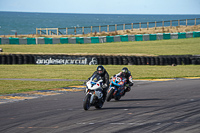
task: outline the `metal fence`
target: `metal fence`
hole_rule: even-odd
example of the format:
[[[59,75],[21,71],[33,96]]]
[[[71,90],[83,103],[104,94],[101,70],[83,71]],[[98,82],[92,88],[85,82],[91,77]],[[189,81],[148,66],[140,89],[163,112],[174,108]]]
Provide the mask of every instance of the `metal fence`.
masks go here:
[[[40,35],[44,34],[49,35],[68,35],[85,34],[98,32],[100,33],[104,31],[105,32],[109,32],[121,30],[129,30],[140,29],[140,30],[144,29],[144,28],[148,30],[150,28],[155,28],[155,29],[159,27],[166,27],[179,26],[199,25],[200,23],[200,18],[195,18],[193,19],[185,19],[177,20],[161,21],[149,22],[131,23],[124,24],[106,25],[98,26],[80,27],[73,27],[67,28],[69,27],[63,28],[36,28],[36,34],[40,34]]]

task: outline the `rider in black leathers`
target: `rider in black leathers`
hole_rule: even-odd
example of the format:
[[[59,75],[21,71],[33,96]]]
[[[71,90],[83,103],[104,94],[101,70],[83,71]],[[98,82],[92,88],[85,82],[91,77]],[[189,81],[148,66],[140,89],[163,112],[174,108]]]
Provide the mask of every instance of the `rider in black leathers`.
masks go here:
[[[105,68],[101,65],[100,64],[97,68],[97,69],[90,78],[87,79],[90,79],[93,75],[97,74],[100,75],[103,81],[103,87],[102,85],[103,91],[103,101],[105,101],[107,93],[107,90],[109,86],[109,75]]]
[[[117,76],[121,76],[125,77],[127,81],[126,86],[125,92],[129,92],[131,90],[131,86],[133,86],[134,82],[133,82],[131,73],[128,69],[128,68],[125,67],[121,69],[123,70],[119,73],[115,75]]]

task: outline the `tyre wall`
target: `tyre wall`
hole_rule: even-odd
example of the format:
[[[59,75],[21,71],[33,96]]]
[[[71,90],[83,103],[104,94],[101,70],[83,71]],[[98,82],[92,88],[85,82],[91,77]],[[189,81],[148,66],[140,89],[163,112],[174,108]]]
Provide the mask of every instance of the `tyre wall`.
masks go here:
[[[7,65],[16,64],[36,64],[37,60],[35,60],[39,57],[48,58],[60,61],[60,59],[68,59],[66,60],[71,61],[71,65],[76,63],[72,63],[74,61],[75,62],[84,62],[82,61],[86,60],[81,58],[86,58],[92,60],[96,63],[91,63],[93,64],[106,65],[189,65],[191,64],[196,65],[200,65],[200,55],[180,55],[174,56],[176,55],[170,56],[90,56],[81,56],[59,55],[41,55],[27,54],[21,55],[23,54],[11,54],[7,55],[0,55],[0,64],[9,64]]]

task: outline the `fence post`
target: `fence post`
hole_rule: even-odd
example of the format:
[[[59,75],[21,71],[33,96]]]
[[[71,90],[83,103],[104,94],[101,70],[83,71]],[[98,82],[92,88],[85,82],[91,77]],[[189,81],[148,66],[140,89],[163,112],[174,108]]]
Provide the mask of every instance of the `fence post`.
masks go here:
[[[84,34],[84,27],[82,27],[82,34]]]
[[[91,25],[91,32],[92,34],[92,29],[93,27]]]
[[[155,20],[155,29],[156,31],[157,22]]]
[[[170,20],[170,28],[172,28],[172,20]]]
[[[66,28],[66,35],[68,35],[68,28]]]
[[[99,26],[99,33],[101,33],[101,26]]]
[[[149,22],[147,22],[147,31],[149,28]]]
[[[107,32],[109,32],[109,25],[107,25]]]
[[[117,24],[115,24],[115,31],[117,31]]]
[[[74,27],[74,33],[76,36],[76,27]]]
[[[164,34],[164,28],[165,30],[164,25],[164,21],[162,21],[162,30]]]
[[[139,24],[140,32],[141,30],[141,21]]]
[[[38,29],[36,27],[36,35],[38,35]]]
[[[133,23],[131,23],[131,29],[133,32]]]
[[[125,24],[123,24],[123,31],[125,31]]]
[[[178,26],[180,26],[180,20],[178,20]]]
[[[186,20],[186,28],[187,26],[187,18]]]
[[[195,27],[196,25],[196,17],[195,19]]]
[[[59,28],[57,28],[57,35],[59,35]]]
[[[48,28],[46,28],[46,35],[48,35]]]

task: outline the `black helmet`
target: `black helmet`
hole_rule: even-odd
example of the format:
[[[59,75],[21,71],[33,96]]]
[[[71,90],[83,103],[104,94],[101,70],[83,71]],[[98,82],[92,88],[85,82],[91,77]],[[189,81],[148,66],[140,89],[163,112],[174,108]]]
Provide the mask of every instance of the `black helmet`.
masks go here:
[[[100,64],[97,68],[97,73],[101,75],[102,74],[106,71],[105,70],[103,66],[101,65]]]
[[[126,75],[127,73],[128,75],[128,69],[129,68],[126,67],[122,68],[122,74]]]

